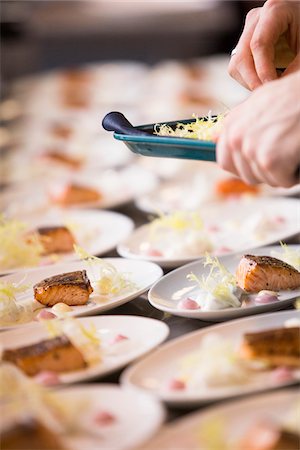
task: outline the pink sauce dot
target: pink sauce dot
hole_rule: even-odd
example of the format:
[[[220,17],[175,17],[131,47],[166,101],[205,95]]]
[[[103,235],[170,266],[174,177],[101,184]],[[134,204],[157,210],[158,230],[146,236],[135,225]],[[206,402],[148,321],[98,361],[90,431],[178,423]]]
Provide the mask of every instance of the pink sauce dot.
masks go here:
[[[149,249],[147,253],[149,257],[150,256],[154,256],[155,258],[155,256],[159,257],[163,256],[162,252],[158,251],[160,250],[153,249]]]
[[[209,225],[207,228],[208,231],[212,232],[216,232],[220,231],[220,228],[216,225],[215,225],[211,224],[213,225]]]
[[[262,304],[266,304],[271,303],[277,301],[278,301],[278,297],[274,295],[272,295],[264,294],[266,295],[256,296],[254,300],[256,302],[254,303]]]
[[[178,308],[183,309],[189,310],[193,310],[200,309],[200,307],[198,303],[194,300],[189,298],[186,298],[182,300],[178,303]]]
[[[114,344],[130,339],[126,336],[121,334],[116,335],[111,341],[110,344]]]
[[[60,379],[56,372],[48,371],[41,371],[34,377],[35,381],[40,384],[46,386],[56,385],[60,383]]]
[[[283,383],[287,382],[292,381],[294,380],[294,376],[293,371],[289,368],[284,366],[280,366],[272,371],[271,374],[271,381],[275,382],[276,383]]]
[[[45,310],[43,310],[39,312],[36,318],[38,320],[51,320],[57,318],[57,316],[53,313],[49,311]]]
[[[228,247],[224,246],[221,246],[221,247],[215,250],[214,254],[222,254],[227,253],[232,251],[232,249]]]
[[[274,221],[278,223],[279,224],[285,223],[286,221],[286,219],[285,218],[281,216],[278,216],[274,218]]]
[[[185,382],[181,380],[177,379],[171,379],[168,385],[168,389],[176,391],[183,390],[186,388]]]
[[[116,417],[114,415],[107,411],[100,411],[95,415],[94,420],[95,424],[100,425],[110,425],[116,421]]]

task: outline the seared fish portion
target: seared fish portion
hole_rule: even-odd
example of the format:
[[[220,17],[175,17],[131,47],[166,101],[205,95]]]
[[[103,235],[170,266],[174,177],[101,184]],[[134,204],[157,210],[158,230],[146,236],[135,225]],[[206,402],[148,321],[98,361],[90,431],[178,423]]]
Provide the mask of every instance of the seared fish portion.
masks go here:
[[[262,290],[271,290],[275,291],[289,289],[295,289],[300,287],[300,272],[292,266],[276,258],[267,256],[262,256],[244,255],[240,262],[236,272],[237,285],[247,292],[258,292]]]
[[[56,275],[45,279],[33,286],[35,299],[46,306],[52,306],[61,302],[71,306],[81,305],[86,304],[93,289],[88,278],[85,270],[77,271]]]
[[[50,193],[51,198],[53,202],[65,206],[79,204],[87,203],[97,201],[102,199],[101,193],[97,190],[90,187],[85,186],[72,183],[67,185],[62,189],[58,192],[54,192]]]
[[[45,227],[41,227],[37,228],[34,232],[29,234],[28,239],[30,242],[31,235],[36,234],[43,247],[43,255],[48,255],[54,253],[60,253],[69,252],[73,251],[73,247],[76,242],[74,237],[71,232],[67,227],[63,226],[49,226]]]
[[[29,376],[34,376],[40,372],[47,370],[55,372],[66,372],[73,371],[85,368],[87,364],[79,350],[74,346],[66,336],[62,335],[54,338],[41,341],[35,344],[17,348],[15,349],[8,349],[3,352],[3,360],[13,363],[26,374]]]
[[[3,430],[1,434],[1,449],[4,450],[46,450],[64,450],[57,436],[48,428],[43,424],[30,416],[29,417],[12,424],[9,428]]]
[[[267,420],[265,421],[256,423],[245,432],[242,439],[235,448],[237,450],[299,450],[300,446],[300,435],[296,433],[277,427],[279,426]]]
[[[296,367],[300,366],[300,327],[292,327],[288,328],[282,328],[253,333],[245,333],[240,352],[241,356],[247,359],[252,360],[252,359],[265,361],[272,366],[291,366]]]

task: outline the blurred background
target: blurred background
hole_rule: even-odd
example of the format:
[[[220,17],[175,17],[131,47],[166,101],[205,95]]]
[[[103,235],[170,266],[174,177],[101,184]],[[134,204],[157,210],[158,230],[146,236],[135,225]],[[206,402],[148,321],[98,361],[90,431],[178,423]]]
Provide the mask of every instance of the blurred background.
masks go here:
[[[0,112],[1,186],[7,188],[1,209],[13,208],[12,213],[20,210],[19,190],[23,193],[28,183],[35,192],[36,183],[45,191],[58,180],[76,180],[80,177],[98,182],[101,175],[105,178],[108,170],[116,170],[136,164],[148,170],[160,181],[179,173],[187,162],[161,159],[159,164],[153,159],[134,157],[124,145],[116,141],[101,128],[101,118],[111,110],[121,110],[134,125],[184,119],[189,117],[224,112],[247,97],[249,93],[228,76],[227,69],[231,50],[236,45],[248,10],[263,3],[250,1],[192,0],[186,1],[104,0],[52,1],[2,0],[1,5],[1,97]],[[134,198],[141,194],[135,185]],[[199,171],[194,162],[192,168]]]
[[[111,60],[136,60],[152,64],[167,59],[185,59],[220,53],[228,54],[239,36],[246,12],[253,7],[263,3],[251,1],[193,0],[180,1],[168,0],[158,1],[136,0],[132,1],[124,0],[117,1],[103,0],[51,1],[3,0],[1,16],[2,75],[5,86],[10,79],[38,71],[87,63]]]

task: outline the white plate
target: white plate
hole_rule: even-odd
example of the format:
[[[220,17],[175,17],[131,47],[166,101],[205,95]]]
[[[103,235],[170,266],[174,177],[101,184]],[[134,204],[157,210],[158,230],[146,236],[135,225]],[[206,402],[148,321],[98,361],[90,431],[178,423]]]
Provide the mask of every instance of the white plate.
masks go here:
[[[105,299],[98,294],[92,293],[89,300],[86,305],[78,306],[72,306],[72,311],[69,316],[85,316],[102,313],[128,302],[142,294],[154,284],[163,274],[162,269],[158,266],[150,262],[141,262],[123,259],[124,258],[104,258],[103,260],[114,265],[121,273],[128,274],[134,285],[133,289],[113,296],[109,298]],[[95,283],[97,275],[97,268],[93,269],[84,261],[76,261],[63,264],[56,264],[51,266],[15,273],[1,278],[1,281],[12,283],[19,283],[28,285],[28,289],[22,293],[16,294],[16,298],[20,303],[32,299],[37,308],[43,308],[43,305],[35,301],[33,295],[33,285],[41,281],[46,278],[59,274],[85,269],[93,287]],[[32,322],[3,328],[13,328],[31,324]],[[51,311],[51,307],[46,309]]]
[[[218,180],[224,180],[228,177],[228,173],[220,170],[214,163],[212,165],[205,163],[200,166],[182,168],[182,171],[173,180],[165,182],[158,188],[151,192],[140,196],[135,202],[138,209],[149,214],[156,214],[160,212],[168,213],[180,210],[192,211],[198,209],[205,208],[207,204],[220,200],[225,203],[230,202],[232,198],[220,199],[215,189]],[[291,188],[275,188],[265,185],[260,185],[258,194],[253,197],[253,199],[265,196],[283,197],[300,195],[300,186],[299,184]],[[241,200],[246,195],[248,198],[249,194],[243,194]]]
[[[178,303],[183,299],[187,297],[196,298],[201,289],[187,279],[187,275],[193,272],[196,276],[207,275],[209,271],[209,267],[204,267],[203,261],[197,261],[173,271],[166,275],[152,287],[148,295],[149,301],[155,308],[175,315],[208,321],[221,321],[249,315],[282,309],[292,303],[295,298],[300,295],[300,289],[285,291],[280,291],[279,301],[266,304],[247,305],[239,308],[229,308],[211,311],[201,311],[201,309],[189,310],[183,309],[178,307]],[[240,260],[245,252],[234,255],[219,257],[219,261],[233,274],[234,274]],[[270,256],[272,251],[281,252],[281,246],[271,246],[263,248],[249,250],[249,254]],[[291,245],[290,248],[300,250],[300,246],[295,246]]]
[[[56,435],[64,449],[73,450],[120,450],[131,449],[149,440],[158,429],[164,420],[165,414],[163,406],[153,397],[145,393],[133,393],[114,384],[92,384],[88,385],[72,386],[57,390],[52,394],[58,404],[67,405],[74,410],[70,412],[71,418],[71,427],[74,427],[74,432],[68,430],[67,425],[65,433],[63,423],[57,424],[55,419],[50,421],[43,417],[36,417],[43,423]],[[109,413],[112,419],[112,423],[99,423],[96,418]]]
[[[212,427],[212,434],[214,423],[216,432],[222,433],[226,441],[221,448],[237,448],[236,443],[255,425],[259,423],[271,422],[280,425],[287,425],[293,416],[293,423],[300,420],[297,410],[299,399],[299,390],[294,389],[290,390],[283,390],[232,402],[208,408],[203,411],[198,411],[174,422],[166,426],[147,444],[143,446],[143,450],[155,450],[159,449],[168,450],[174,450],[174,448],[188,450],[193,450],[197,449],[206,450],[213,448],[209,443],[201,442],[201,434],[207,435],[206,431],[208,424]]]
[[[7,214],[15,217],[21,215],[34,213],[45,210],[54,206],[50,198],[59,194],[69,182],[85,186],[97,190],[103,197],[96,201],[73,205],[68,205],[65,209],[75,208],[80,209],[96,208],[109,209],[118,207],[125,204],[154,189],[158,185],[157,177],[146,170],[134,165],[131,165],[127,167],[119,170],[110,169],[103,171],[99,170],[94,166],[93,170],[86,171],[82,171],[78,174],[67,175],[56,169],[56,176],[46,176],[41,173],[33,182],[21,183],[14,185],[3,192],[0,197],[0,201],[1,209]]]
[[[227,248],[226,254],[233,254],[244,250],[269,244],[286,239],[300,232],[300,203],[297,199],[263,198],[256,199],[251,198],[223,203],[214,203],[207,205],[199,212],[215,249],[214,254],[220,256],[225,253],[223,249]],[[150,260],[166,268],[177,267],[202,257],[204,255],[189,255],[177,257],[149,256],[140,251],[141,244],[149,241],[151,225],[147,224],[134,230],[132,234],[116,248],[122,257]],[[155,245],[155,241],[151,245],[160,250],[159,243]]]
[[[200,342],[207,334],[216,333],[223,338],[233,340],[237,345],[245,332],[254,332],[283,326],[285,321],[295,317],[300,318],[300,311],[286,311],[266,315],[247,318],[224,324],[214,326],[190,333],[165,344],[159,349],[127,369],[122,375],[121,380],[124,385],[129,385],[136,389],[142,389],[151,392],[169,404],[182,407],[195,405],[247,394],[263,391],[292,383],[287,382],[280,384],[271,383],[269,373],[262,373],[249,378],[249,382],[240,385],[236,383],[231,386],[213,386],[193,387],[189,386],[183,390],[172,391],[168,387],[168,382],[179,374],[180,364],[183,358],[199,350]],[[300,378],[300,374],[298,370],[298,381]]]
[[[127,237],[134,227],[133,221],[126,216],[119,213],[108,211],[86,210],[55,210],[41,212],[34,215],[20,216],[19,220],[28,225],[28,230],[32,230],[38,227],[47,226],[64,225],[71,228],[77,244],[89,253],[93,255],[101,255],[113,249],[116,245]],[[79,259],[73,251],[69,253],[58,254],[54,261],[67,261]],[[24,266],[8,269],[0,268],[0,275],[2,274],[27,270]],[[48,256],[41,259],[42,264],[50,264],[52,260]]]
[[[102,384],[103,385],[80,386],[72,387],[61,390],[57,393],[60,398],[66,401],[84,397],[90,404],[87,414],[79,420],[80,424],[84,426],[86,434],[77,434],[73,437],[66,438],[61,440],[67,449],[78,450],[96,450],[103,449],[116,450],[131,449],[149,440],[158,429],[164,420],[165,413],[163,407],[151,396],[140,393],[134,393],[123,389],[116,385]],[[97,426],[94,421],[95,415],[102,411],[109,411],[116,419],[115,423],[108,425]]]
[[[87,368],[59,375],[61,384],[66,384],[84,381],[105,376],[121,368],[153,349],[166,339],[169,332],[168,326],[161,321],[144,317],[128,316],[106,316],[82,318],[77,319],[84,327],[90,327],[92,323],[96,327],[98,336],[100,337],[102,349],[102,361]],[[15,348],[36,343],[41,340],[49,338],[45,327],[41,324],[36,324],[28,327],[4,332],[0,334],[1,345],[3,349],[10,348]],[[119,333],[129,338],[113,345],[110,343]]]

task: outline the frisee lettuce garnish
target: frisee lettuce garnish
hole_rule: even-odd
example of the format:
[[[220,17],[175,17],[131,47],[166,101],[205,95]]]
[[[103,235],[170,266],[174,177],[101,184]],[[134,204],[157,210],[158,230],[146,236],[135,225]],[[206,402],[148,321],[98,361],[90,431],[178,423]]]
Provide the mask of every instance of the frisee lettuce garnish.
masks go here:
[[[275,257],[289,264],[294,267],[298,270],[300,270],[300,251],[295,250],[290,248],[286,243],[280,242],[281,248],[281,252],[273,251],[271,251],[271,256]]]
[[[223,301],[229,305],[235,307],[239,307],[240,303],[236,296],[234,295],[233,291],[236,286],[236,281],[235,276],[228,271],[225,266],[221,264],[217,257],[213,257],[206,253],[206,261],[204,262],[204,266],[210,266],[210,270],[208,276],[202,275],[200,278],[193,273],[188,274],[186,278],[190,281],[193,281],[197,283],[202,291],[212,295],[213,298]]]
[[[96,284],[98,293],[103,296],[116,295],[127,291],[131,291],[137,287],[129,278],[128,274],[119,272],[115,266],[100,258],[91,255],[79,246],[74,245],[74,249],[77,255],[83,260],[87,262],[93,274],[94,280]]]
[[[170,214],[166,214],[160,213],[158,218],[154,219],[151,223],[151,227],[154,231],[160,228],[167,228],[172,229],[179,232],[184,231],[187,229],[203,230],[203,220],[198,212],[180,211],[176,211]]]
[[[28,240],[26,236],[27,225],[18,220],[12,219],[10,220],[3,217],[5,216],[0,216],[0,240],[1,244],[0,251],[0,269],[12,269],[18,267],[25,267],[36,266],[40,261],[41,255],[43,251],[43,247],[37,235],[32,234]]]
[[[9,283],[4,281],[0,281],[0,326],[9,326],[13,325],[17,323],[23,323],[32,320],[34,311],[34,304],[30,298],[29,301],[17,302],[16,298],[16,294],[24,292],[28,289],[28,285],[23,284],[23,279],[18,283]]]

